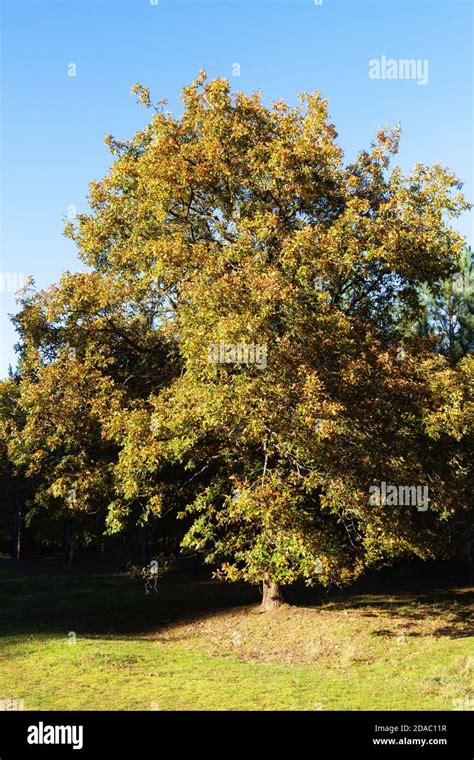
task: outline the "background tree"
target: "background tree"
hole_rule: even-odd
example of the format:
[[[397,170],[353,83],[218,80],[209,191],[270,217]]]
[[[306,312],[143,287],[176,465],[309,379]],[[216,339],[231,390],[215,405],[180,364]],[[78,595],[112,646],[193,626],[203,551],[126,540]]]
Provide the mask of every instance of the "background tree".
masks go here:
[[[24,472],[21,468],[16,467],[9,457],[9,442],[16,433],[22,422],[18,406],[19,389],[16,376],[10,371],[8,378],[0,382],[0,540],[5,550],[10,551],[12,556],[17,559],[21,559],[23,548],[24,507],[28,492],[33,484],[25,481]]]
[[[437,338],[437,349],[447,357],[451,364],[455,364],[463,357],[474,352],[474,257],[470,248],[466,248],[462,253],[459,263],[459,270],[450,277],[440,282],[434,283],[431,288],[426,285],[421,292],[422,303],[425,312],[419,328],[425,335],[432,334]]]

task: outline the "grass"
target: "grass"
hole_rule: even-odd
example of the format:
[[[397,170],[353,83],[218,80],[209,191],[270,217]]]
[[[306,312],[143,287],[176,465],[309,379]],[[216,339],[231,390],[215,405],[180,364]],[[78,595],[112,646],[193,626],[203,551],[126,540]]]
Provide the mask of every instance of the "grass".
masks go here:
[[[64,710],[364,710],[450,710],[459,705],[474,707],[474,647],[472,617],[473,588],[445,577],[383,575],[361,583],[350,591],[319,598],[314,594],[299,595],[300,606],[287,606],[273,613],[258,613],[258,591],[244,586],[223,585],[209,580],[187,581],[177,577],[159,581],[158,593],[145,595],[142,582],[120,574],[65,571],[48,561],[25,563],[0,560],[0,699],[23,699],[25,709]]]

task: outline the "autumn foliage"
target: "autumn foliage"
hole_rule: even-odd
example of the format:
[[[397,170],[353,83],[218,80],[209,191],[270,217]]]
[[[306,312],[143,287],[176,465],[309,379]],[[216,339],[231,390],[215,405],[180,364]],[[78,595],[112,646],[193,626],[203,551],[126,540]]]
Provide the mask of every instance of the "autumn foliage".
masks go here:
[[[451,527],[458,521],[469,521],[469,452],[472,441],[472,354],[445,357],[429,327],[420,293],[457,272],[464,241],[449,222],[467,208],[458,180],[446,167],[416,165],[408,176],[390,162],[397,153],[400,129],[379,130],[371,147],[347,165],[320,93],[303,95],[295,109],[280,101],[266,107],[258,94],[232,93],[226,80],[207,81],[203,72],[183,93],[183,110],[179,118],[152,101],[147,89],[136,84],[134,91],[152,116],[147,126],[127,142],[106,138],[114,159],[107,177],[90,185],[90,211],[65,229],[76,242],[86,272],[64,274],[60,282],[39,293],[27,290],[16,322],[20,333],[19,373],[2,385],[2,440],[10,465],[35,484],[28,505],[28,520],[50,530],[56,521],[73,520],[85,541],[96,535],[124,532],[130,524],[160,526],[171,516],[182,526],[182,550],[199,552],[222,578],[268,584],[348,582],[369,566],[404,556],[432,557],[452,552]],[[414,505],[369,503],[369,487],[379,483],[429,486],[429,509],[421,511]],[[264,351],[265,362],[255,362],[252,346]]]

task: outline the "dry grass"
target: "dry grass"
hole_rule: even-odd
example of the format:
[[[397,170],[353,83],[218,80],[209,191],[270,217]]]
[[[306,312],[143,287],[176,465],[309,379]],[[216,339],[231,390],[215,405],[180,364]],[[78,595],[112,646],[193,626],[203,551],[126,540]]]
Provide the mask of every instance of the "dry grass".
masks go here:
[[[371,605],[371,598],[359,597],[355,606],[353,600],[342,603],[328,603],[316,608],[297,607],[286,605],[272,613],[260,613],[258,605],[240,607],[183,622],[169,625],[157,635],[162,642],[177,643],[190,649],[213,655],[228,654],[248,661],[294,663],[318,663],[337,668],[345,668],[352,663],[372,663],[385,652],[395,651],[399,657],[401,648],[421,644],[426,646],[445,636],[460,638],[472,636],[474,631],[470,610],[463,600],[473,593],[471,589],[452,589],[449,603],[429,602],[422,603],[409,597],[384,599],[384,608],[380,610],[380,599]]]

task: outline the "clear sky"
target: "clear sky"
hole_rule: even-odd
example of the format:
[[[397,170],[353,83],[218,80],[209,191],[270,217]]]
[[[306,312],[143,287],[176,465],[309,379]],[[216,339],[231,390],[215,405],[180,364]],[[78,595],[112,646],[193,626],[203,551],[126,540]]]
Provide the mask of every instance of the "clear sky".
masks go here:
[[[104,176],[112,158],[102,140],[108,133],[125,140],[144,124],[150,114],[136,103],[129,90],[137,80],[150,88],[153,100],[166,97],[173,112],[180,112],[179,92],[203,67],[210,76],[229,77],[234,89],[261,90],[265,102],[282,98],[293,104],[297,93],[319,89],[329,100],[331,116],[348,160],[361,148],[368,146],[378,126],[400,122],[404,131],[398,161],[406,171],[416,162],[446,164],[464,181],[467,198],[473,201],[472,88],[472,3],[436,0],[417,2],[410,0],[324,0],[320,5],[311,0],[216,0],[208,2],[177,0],[69,0],[48,1],[0,0],[2,15],[2,132],[1,136],[2,208],[0,305],[1,377],[14,360],[15,334],[6,315],[15,309],[14,295],[3,292],[21,282],[22,275],[32,275],[40,288],[58,279],[62,271],[79,269],[74,244],[62,236],[62,217],[74,209],[85,211],[88,180]],[[370,59],[419,59],[421,85],[416,79],[369,78]],[[465,215],[456,225],[472,245],[472,215]]]

